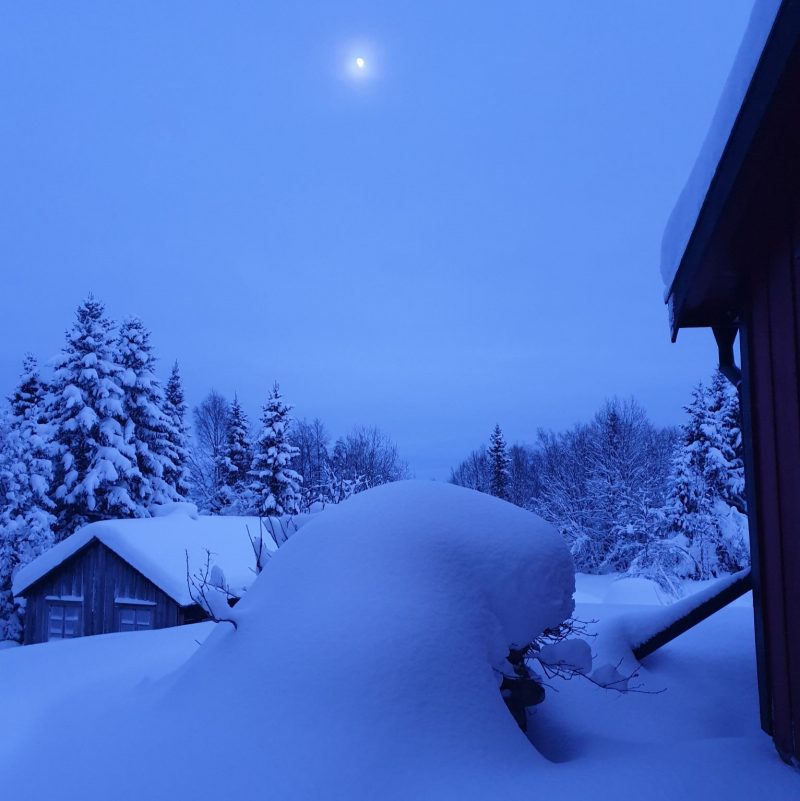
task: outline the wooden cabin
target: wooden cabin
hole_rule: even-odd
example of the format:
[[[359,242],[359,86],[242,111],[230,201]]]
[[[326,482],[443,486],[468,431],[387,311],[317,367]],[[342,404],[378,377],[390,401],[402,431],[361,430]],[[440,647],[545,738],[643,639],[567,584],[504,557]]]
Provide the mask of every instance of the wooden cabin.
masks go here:
[[[25,600],[24,645],[103,633],[137,631],[180,625],[205,619],[206,615],[196,602],[189,585],[187,572],[194,573],[203,569],[207,563],[221,567],[233,598],[241,597],[255,578],[255,556],[250,537],[260,533],[258,518],[200,516],[190,504],[175,504],[167,513],[154,518],[102,521],[87,525],[23,568],[14,578],[13,594]]]
[[[683,327],[711,328],[718,342],[721,370],[741,387],[751,553],[757,663],[762,726],[786,761],[800,766],[800,57],[800,1],[758,0],[749,26],[703,151],[665,234],[663,260],[673,339]],[[739,334],[741,369],[736,365],[734,343]]]

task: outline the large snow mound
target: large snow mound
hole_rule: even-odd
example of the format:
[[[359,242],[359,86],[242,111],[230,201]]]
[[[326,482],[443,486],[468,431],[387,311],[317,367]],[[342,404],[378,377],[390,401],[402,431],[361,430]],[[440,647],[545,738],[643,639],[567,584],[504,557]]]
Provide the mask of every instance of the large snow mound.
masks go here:
[[[689,177],[667,224],[662,243],[661,275],[668,291],[671,287],[733,128],[780,6],[781,0],[755,0],[749,23],[723,91],[708,132]]]
[[[459,487],[431,482],[401,482],[367,491],[313,519],[277,552],[234,611],[237,627],[220,623],[205,644],[171,679],[122,699],[117,707],[93,710],[84,706],[71,720],[69,738],[49,728],[38,735],[33,754],[47,753],[47,770],[22,770],[3,778],[10,798],[45,799],[68,787],[70,797],[85,799],[232,799],[237,798],[312,799],[490,799],[514,793],[523,774],[532,782],[543,761],[517,727],[501,699],[499,683],[510,645],[525,643],[566,618],[573,610],[574,570],[568,550],[556,531],[536,516],[500,500]]]

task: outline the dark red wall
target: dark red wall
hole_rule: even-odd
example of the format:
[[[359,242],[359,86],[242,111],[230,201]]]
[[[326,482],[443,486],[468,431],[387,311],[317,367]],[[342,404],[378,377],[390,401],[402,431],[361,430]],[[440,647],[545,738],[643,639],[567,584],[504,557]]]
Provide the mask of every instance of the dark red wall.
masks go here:
[[[784,758],[800,762],[800,382],[797,375],[800,367],[800,220],[793,197],[788,192],[771,208],[778,211],[752,234],[749,250],[750,271],[742,292],[742,343],[745,427],[749,486],[751,535],[757,546],[754,550],[755,607],[763,723]]]

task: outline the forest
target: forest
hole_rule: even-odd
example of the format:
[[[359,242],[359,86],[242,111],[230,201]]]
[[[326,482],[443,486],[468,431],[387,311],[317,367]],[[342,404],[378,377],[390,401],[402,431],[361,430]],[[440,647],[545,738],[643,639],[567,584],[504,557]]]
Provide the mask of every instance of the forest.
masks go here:
[[[163,388],[149,331],[136,316],[115,324],[100,301],[90,296],[79,306],[51,374],[44,377],[34,356],[25,355],[19,381],[0,412],[0,639],[18,639],[21,612],[10,590],[15,571],[87,523],[108,518],[147,517],[156,504],[191,500],[206,514],[270,516],[319,510],[372,487],[412,476],[390,435],[376,427],[358,426],[334,439],[321,419],[295,419],[276,382],[264,400],[258,421],[250,421],[237,395],[230,401],[213,389],[190,413],[176,361]],[[718,371],[707,385],[696,386],[680,429],[656,427],[636,400],[609,399],[591,421],[562,432],[539,430],[532,444],[507,444],[498,424],[486,444],[473,451],[451,473],[450,482],[493,495],[536,513],[556,526],[570,547],[577,569],[589,573],[620,573],[653,579],[668,593],[678,596],[684,579],[706,579],[741,569],[749,560],[737,390]]]

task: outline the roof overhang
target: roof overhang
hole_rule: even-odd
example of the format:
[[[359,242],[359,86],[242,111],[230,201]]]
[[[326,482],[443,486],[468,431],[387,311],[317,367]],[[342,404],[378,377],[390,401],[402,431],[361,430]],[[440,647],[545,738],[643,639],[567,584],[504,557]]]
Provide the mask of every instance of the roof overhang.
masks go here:
[[[736,319],[742,264],[735,251],[738,230],[755,203],[754,191],[770,159],[773,144],[769,130],[775,121],[781,119],[781,105],[800,105],[797,91],[800,83],[800,0],[784,0],[781,4],[696,220],[667,295],[670,312],[671,335],[674,341],[680,328],[727,326]]]

